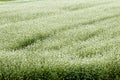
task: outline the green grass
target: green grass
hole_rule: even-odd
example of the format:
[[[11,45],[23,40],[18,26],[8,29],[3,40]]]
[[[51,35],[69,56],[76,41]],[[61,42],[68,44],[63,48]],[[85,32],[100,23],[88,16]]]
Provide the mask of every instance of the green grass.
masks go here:
[[[120,4],[120,0],[14,0],[6,2],[1,1],[0,4],[0,80],[120,80]]]

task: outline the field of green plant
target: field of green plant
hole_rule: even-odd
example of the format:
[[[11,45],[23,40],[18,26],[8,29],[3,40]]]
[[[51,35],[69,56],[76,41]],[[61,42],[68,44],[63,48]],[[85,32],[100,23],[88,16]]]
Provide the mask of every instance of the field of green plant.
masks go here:
[[[10,0],[12,1],[1,0],[0,3],[0,80],[120,80],[120,0]]]

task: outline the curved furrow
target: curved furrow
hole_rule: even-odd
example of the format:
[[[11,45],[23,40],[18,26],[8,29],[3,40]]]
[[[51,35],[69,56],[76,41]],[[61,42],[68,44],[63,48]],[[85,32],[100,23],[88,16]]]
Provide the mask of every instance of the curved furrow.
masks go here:
[[[116,31],[115,29],[119,28],[119,17],[115,17],[117,18],[109,19],[111,20],[107,19],[106,22],[102,23],[104,22],[98,22],[92,25],[88,25],[84,26],[86,25],[80,25],[79,27],[77,26],[76,28],[76,26],[72,28],[59,31],[60,32],[53,33],[53,35],[52,35],[48,38],[46,39],[48,40],[44,40],[40,46],[39,46],[39,39],[38,42],[36,42],[35,45],[31,45],[28,49],[35,50],[35,47],[36,46],[36,49],[44,48],[49,50],[51,49],[55,50],[53,49],[59,50],[61,48],[71,44],[71,43],[75,42],[80,41],[84,42],[90,39],[90,38],[94,39],[94,37],[102,35],[103,33],[108,34],[104,32],[110,31],[108,30],[111,29],[115,30],[116,32],[112,33],[114,32],[111,32],[111,34],[113,33],[113,35],[114,37],[114,33],[115,35],[119,35],[119,33],[116,33],[120,31]],[[116,21],[114,24],[113,21]],[[47,45],[45,44],[43,43],[47,43]],[[36,45],[36,44],[38,43],[38,45]],[[109,23],[111,24],[106,24]],[[39,48],[37,48],[38,47],[41,47]]]
[[[108,2],[104,2],[94,3],[95,2],[91,3],[93,2],[85,3],[79,3],[72,5],[64,7],[62,9],[70,11],[74,11],[88,8],[96,7],[97,6],[110,4],[116,2],[114,1],[106,1]]]
[[[8,11],[5,13],[0,13],[0,53],[0,80],[119,80],[120,78],[120,13],[120,9],[119,0],[74,0],[33,0],[17,0],[12,2],[0,3],[0,12]],[[27,9],[35,9],[33,10],[25,10]],[[12,11],[12,13],[8,13]],[[50,13],[49,15],[46,13]]]

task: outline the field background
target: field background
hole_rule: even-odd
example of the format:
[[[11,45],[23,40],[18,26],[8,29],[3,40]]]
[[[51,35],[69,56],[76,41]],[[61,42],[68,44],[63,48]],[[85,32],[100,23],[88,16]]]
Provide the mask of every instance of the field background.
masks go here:
[[[0,80],[120,80],[120,0],[19,0],[5,1],[1,0],[0,3]]]

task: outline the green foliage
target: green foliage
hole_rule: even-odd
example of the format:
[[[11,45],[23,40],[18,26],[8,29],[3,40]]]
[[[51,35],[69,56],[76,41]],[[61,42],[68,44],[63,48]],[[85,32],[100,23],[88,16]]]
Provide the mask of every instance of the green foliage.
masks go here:
[[[15,1],[1,2],[0,5],[0,80],[119,80],[120,78],[120,15],[120,11],[119,7],[120,1],[118,0],[13,0]]]

